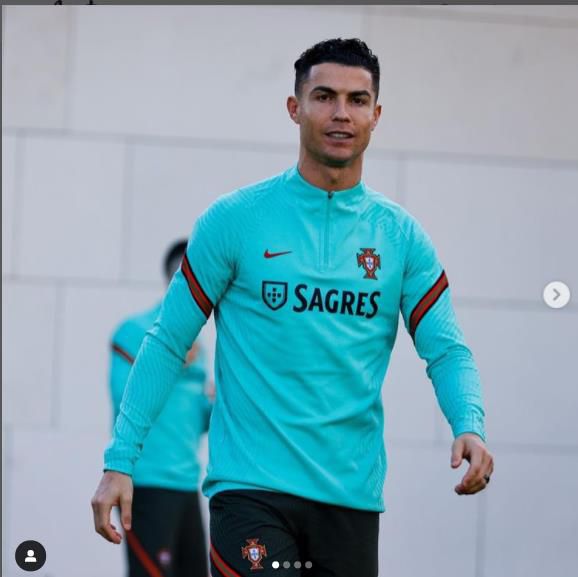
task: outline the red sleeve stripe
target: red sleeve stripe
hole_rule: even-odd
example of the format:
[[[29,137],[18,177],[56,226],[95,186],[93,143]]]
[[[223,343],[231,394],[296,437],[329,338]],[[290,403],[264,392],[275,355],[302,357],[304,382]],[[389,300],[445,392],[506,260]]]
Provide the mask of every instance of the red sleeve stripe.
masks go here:
[[[225,577],[241,577],[238,573],[229,566],[227,564],[222,558],[211,543],[210,550],[210,556],[213,563],[219,572]]]
[[[191,293],[196,303],[207,318],[209,318],[213,308],[213,304],[204,292],[192,270],[188,257],[185,255],[182,262],[181,269],[186,279]]]
[[[419,324],[423,318],[438,300],[449,285],[445,272],[446,271],[442,271],[441,275],[430,289],[414,308],[410,318],[410,334],[413,338]]]
[[[163,577],[163,574],[148,554],[132,531],[127,531],[126,534],[128,545],[140,562],[147,573],[151,577]]]
[[[125,350],[115,343],[112,343],[112,350],[116,353],[118,354],[125,359],[128,363],[133,364],[135,359]]]

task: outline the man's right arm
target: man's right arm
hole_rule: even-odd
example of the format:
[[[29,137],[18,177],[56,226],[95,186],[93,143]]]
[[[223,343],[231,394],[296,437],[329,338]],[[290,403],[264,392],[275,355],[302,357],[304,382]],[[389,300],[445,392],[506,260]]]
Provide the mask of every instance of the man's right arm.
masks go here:
[[[142,343],[129,377],[114,430],[112,441],[105,453],[105,469],[118,471],[130,475],[149,429],[163,407],[182,369],[186,356],[198,334],[233,278],[238,244],[233,238],[225,204],[218,200],[198,220],[191,235],[181,267],[174,276],[165,295],[158,318]]]
[[[174,276],[163,301],[160,313],[153,327],[147,334],[136,358],[125,389],[119,415],[115,424],[112,441],[105,452],[105,475],[93,499],[93,506],[96,530],[110,541],[117,542],[109,521],[111,507],[125,502],[125,511],[120,510],[124,526],[130,525],[130,517],[123,514],[130,505],[126,498],[127,485],[125,478],[130,477],[148,431],[161,411],[181,370],[189,349],[234,276],[238,243],[231,232],[231,222],[227,216],[226,203],[217,200],[198,220],[191,236],[181,268]],[[132,498],[132,482],[129,489]],[[106,483],[106,490],[101,486]]]

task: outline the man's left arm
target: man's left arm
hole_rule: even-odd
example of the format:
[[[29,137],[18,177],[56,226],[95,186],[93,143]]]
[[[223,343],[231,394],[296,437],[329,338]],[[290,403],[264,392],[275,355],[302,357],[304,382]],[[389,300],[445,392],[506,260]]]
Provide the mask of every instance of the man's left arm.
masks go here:
[[[462,480],[455,488],[457,494],[473,494],[485,488],[493,471],[493,459],[485,444],[484,412],[479,374],[471,352],[465,343],[451,303],[449,284],[445,272],[440,264],[430,238],[413,218],[407,233],[407,246],[401,305],[401,309],[406,327],[412,338],[418,355],[427,362],[427,374],[433,384],[439,404],[452,429],[455,441],[452,446],[451,466],[457,469],[465,458],[471,464]]]

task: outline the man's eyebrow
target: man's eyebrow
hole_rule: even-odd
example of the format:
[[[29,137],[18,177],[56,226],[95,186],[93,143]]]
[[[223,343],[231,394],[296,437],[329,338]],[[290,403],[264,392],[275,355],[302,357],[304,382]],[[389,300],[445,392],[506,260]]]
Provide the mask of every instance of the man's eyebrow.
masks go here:
[[[357,91],[354,91],[348,94],[351,96],[356,96],[354,97],[363,96],[371,97],[371,95],[369,91],[365,90],[361,90]]]
[[[311,92],[315,92],[317,91],[326,93],[334,95],[338,92],[332,88],[323,85],[319,85],[314,87]],[[371,97],[370,92],[366,90],[359,90],[357,91],[353,91],[347,94],[351,97],[355,97],[364,96]]]
[[[320,91],[320,92],[324,92],[332,94],[337,94],[337,92],[333,89],[329,87],[321,85],[314,87],[311,92]]]

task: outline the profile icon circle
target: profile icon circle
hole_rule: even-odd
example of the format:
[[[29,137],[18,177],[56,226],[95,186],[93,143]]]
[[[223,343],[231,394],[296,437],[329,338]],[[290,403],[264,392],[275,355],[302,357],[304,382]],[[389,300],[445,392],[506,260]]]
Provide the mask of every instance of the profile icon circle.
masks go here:
[[[15,559],[16,563],[22,570],[31,572],[39,569],[43,567],[46,561],[46,551],[42,544],[36,541],[30,540],[21,543],[17,548],[15,554]]]

